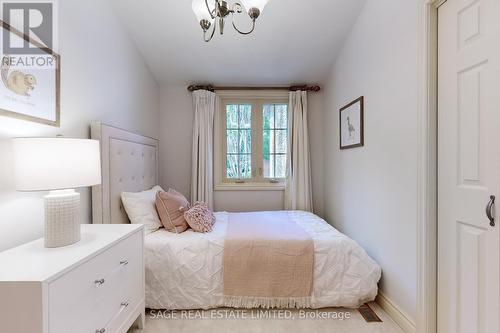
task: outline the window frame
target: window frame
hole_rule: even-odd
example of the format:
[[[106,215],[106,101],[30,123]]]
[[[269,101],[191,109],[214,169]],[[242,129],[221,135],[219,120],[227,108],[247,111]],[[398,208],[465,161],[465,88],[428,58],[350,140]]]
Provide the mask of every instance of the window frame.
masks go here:
[[[214,187],[215,191],[241,190],[275,190],[284,191],[286,179],[265,179],[263,176],[263,158],[262,154],[263,134],[263,105],[268,104],[285,104],[289,107],[289,93],[286,91],[216,91],[219,98],[216,107],[214,138]],[[227,145],[226,130],[226,104],[252,104],[252,178],[243,180],[228,179],[226,172]],[[259,172],[259,168],[262,168],[262,172]]]

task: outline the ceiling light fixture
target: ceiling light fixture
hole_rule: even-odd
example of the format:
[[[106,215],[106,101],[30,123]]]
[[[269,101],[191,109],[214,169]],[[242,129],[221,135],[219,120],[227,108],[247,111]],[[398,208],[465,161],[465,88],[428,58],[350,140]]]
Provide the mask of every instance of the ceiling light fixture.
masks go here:
[[[230,13],[232,16],[232,24],[235,30],[239,33],[245,35],[251,34],[254,31],[256,19],[259,17],[269,0],[241,0],[241,5],[239,2],[235,2],[231,7],[226,0],[193,0],[192,4],[192,8],[199,22],[204,34],[204,41],[209,42],[214,36],[217,24],[218,23],[221,36],[224,32],[225,20]],[[243,12],[243,8],[247,9],[247,13],[252,21],[252,28],[248,31],[241,31],[236,25],[234,19],[234,14],[239,14]],[[207,34],[210,29],[211,26],[213,31]]]

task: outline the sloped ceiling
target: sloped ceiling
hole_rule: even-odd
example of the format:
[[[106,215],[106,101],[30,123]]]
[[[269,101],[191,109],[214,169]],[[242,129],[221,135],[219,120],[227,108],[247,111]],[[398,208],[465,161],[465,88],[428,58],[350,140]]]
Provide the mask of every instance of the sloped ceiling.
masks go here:
[[[247,36],[238,35],[227,22],[224,36],[217,35],[210,43],[205,43],[202,38],[202,31],[191,9],[191,0],[111,0],[119,18],[123,23],[160,84],[169,85],[179,85],[197,83],[210,83],[220,85],[286,85],[298,83],[321,83],[330,69],[338,51],[366,0],[271,0],[258,20],[255,32]],[[250,26],[250,20],[245,14],[236,21],[243,29]]]

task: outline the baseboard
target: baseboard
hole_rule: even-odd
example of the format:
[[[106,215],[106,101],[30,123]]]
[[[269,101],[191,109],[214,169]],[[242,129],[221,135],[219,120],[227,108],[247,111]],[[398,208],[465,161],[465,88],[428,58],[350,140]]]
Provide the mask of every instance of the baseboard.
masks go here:
[[[408,315],[403,312],[390,300],[382,293],[379,291],[376,301],[381,308],[387,313],[396,324],[398,324],[405,333],[416,333],[416,328],[415,324],[408,316]]]

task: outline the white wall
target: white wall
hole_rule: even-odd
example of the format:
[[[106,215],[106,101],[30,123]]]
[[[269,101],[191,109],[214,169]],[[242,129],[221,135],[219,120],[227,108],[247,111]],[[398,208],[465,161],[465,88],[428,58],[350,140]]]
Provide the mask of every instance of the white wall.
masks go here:
[[[325,214],[330,223],[355,240],[381,265],[383,272],[381,291],[412,319],[416,318],[417,251],[417,107],[417,1],[369,0],[362,11],[334,65],[325,89],[324,149],[325,159]],[[365,95],[365,147],[343,151],[339,151],[339,108],[361,95]]]
[[[194,118],[192,108],[192,99],[191,94],[187,91],[186,86],[161,87],[160,120],[160,173],[161,185],[166,189],[169,187],[174,188],[185,195],[188,198],[190,198],[190,188],[192,152],[192,130]]]
[[[160,139],[161,145],[160,150],[161,160],[162,184],[164,188],[173,187],[190,197],[192,130],[194,116],[192,106],[191,93],[187,92],[186,86],[163,86],[161,94]],[[321,93],[310,93],[309,98],[309,120],[311,143],[311,150],[314,206],[316,213],[321,216],[323,212],[323,137],[322,132],[323,114],[322,110],[323,100]],[[283,191],[217,191],[214,196],[215,202],[215,210],[222,211],[244,211],[267,210],[283,210],[284,195]]]
[[[159,87],[135,47],[131,42],[116,18],[107,0],[65,0],[59,2],[59,49],[61,56],[61,128],[56,128],[0,116],[0,251],[13,246],[41,237],[43,230],[43,193],[16,193],[12,181],[13,175],[11,137],[22,136],[54,136],[61,133],[65,137],[88,138],[90,121],[99,120],[112,125],[157,137],[159,133]],[[82,222],[89,222],[91,215],[90,189],[81,189],[82,197]]]

